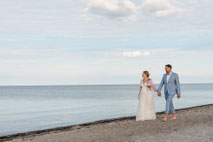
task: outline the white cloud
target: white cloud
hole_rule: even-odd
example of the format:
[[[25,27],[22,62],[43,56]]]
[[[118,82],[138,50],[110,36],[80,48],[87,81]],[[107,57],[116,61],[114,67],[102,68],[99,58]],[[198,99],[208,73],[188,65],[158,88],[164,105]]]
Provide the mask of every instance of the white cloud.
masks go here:
[[[127,20],[134,19],[136,14],[137,8],[135,4],[129,0],[88,0],[88,6],[85,10],[84,8],[84,12],[90,12],[98,15],[105,16],[109,18],[113,18],[122,20],[126,21]]]
[[[145,56],[149,56],[151,53],[148,51],[143,52],[141,51],[125,51],[127,52],[122,52],[122,56],[127,57],[134,57]]]
[[[170,3],[169,0],[143,0],[141,6],[139,4],[138,6],[130,0],[88,0],[88,6],[84,10],[85,13],[89,12],[97,15],[104,16],[110,18],[119,19],[125,21],[129,20],[136,19],[136,16],[139,11],[142,11],[143,16],[160,17],[177,16],[181,14],[181,13],[185,11],[185,9],[181,8]],[[84,16],[85,19],[92,19],[87,16]]]
[[[0,55],[32,55],[33,53],[26,50],[0,50]]]
[[[157,17],[161,17],[176,16],[183,12],[184,10],[184,9],[177,7],[173,5],[168,1],[170,0],[144,0],[140,8],[143,14],[143,15]]]

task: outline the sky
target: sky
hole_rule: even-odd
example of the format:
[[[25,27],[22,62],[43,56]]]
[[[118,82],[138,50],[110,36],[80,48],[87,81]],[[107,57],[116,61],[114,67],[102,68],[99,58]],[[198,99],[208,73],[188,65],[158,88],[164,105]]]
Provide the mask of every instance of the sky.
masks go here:
[[[148,70],[155,84],[159,83],[164,73],[164,68],[165,64],[173,64],[173,71],[179,74],[181,83],[213,83],[213,66],[212,62],[213,56],[213,0],[104,0],[22,0],[0,0],[0,85],[81,85],[104,84],[138,84],[141,79],[141,75],[144,70]]]

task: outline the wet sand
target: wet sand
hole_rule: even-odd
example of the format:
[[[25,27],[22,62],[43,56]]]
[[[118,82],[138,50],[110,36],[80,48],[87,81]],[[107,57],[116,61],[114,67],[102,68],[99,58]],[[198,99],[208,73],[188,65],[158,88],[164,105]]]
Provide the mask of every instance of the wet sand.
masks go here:
[[[135,121],[135,117],[131,117],[121,118],[109,120],[105,120],[79,125],[57,128],[47,130],[37,131],[25,133],[2,137],[0,137],[0,141],[23,142],[213,142],[213,104],[201,106],[176,110],[177,116],[177,120],[169,120],[166,122],[162,122],[164,114],[162,113],[157,113],[157,120],[146,121],[142,122],[138,121]]]

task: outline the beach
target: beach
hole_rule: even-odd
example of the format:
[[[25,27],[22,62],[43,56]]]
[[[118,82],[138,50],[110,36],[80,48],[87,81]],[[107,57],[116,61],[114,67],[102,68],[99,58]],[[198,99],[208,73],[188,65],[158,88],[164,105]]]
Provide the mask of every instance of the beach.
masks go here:
[[[213,54],[213,0],[80,0],[0,0],[0,68],[0,142],[213,142]],[[165,120],[169,111],[174,114],[169,114],[167,121]],[[146,121],[136,121],[142,119]]]
[[[47,130],[35,131],[13,135],[1,137],[0,141],[23,142],[146,142],[144,141],[153,142],[191,142],[203,142],[201,141],[209,142],[213,142],[213,104],[208,104],[210,105],[206,105],[176,110],[177,116],[177,120],[169,120],[166,122],[162,122],[163,116],[164,116],[163,112],[157,113],[157,120],[145,121],[144,122],[136,121],[134,116],[108,120],[104,120],[90,123],[86,123],[81,125],[77,125],[58,128],[51,129]]]

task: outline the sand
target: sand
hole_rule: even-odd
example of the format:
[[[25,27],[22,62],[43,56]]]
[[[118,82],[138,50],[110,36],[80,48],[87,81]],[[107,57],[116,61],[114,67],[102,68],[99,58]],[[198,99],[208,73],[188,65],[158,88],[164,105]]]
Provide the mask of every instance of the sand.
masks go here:
[[[176,110],[177,116],[177,120],[169,120],[166,122],[162,122],[163,117],[163,113],[157,113],[157,120],[145,121],[143,122],[135,121],[135,117],[122,118],[115,120],[109,120],[97,122],[81,125],[65,127],[42,131],[31,132],[23,134],[13,135],[6,137],[1,137],[0,141],[25,142],[213,142],[213,104],[202,106]]]

